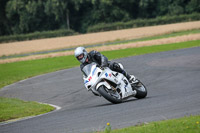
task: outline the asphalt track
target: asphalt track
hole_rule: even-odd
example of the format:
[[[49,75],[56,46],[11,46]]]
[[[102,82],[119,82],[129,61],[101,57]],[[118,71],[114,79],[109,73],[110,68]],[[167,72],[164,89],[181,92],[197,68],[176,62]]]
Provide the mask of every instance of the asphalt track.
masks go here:
[[[57,105],[62,107],[62,109],[48,114],[33,118],[10,123],[4,124],[0,124],[0,133],[66,133],[71,132],[75,133],[80,132],[87,132],[103,130],[107,122],[111,123],[112,128],[119,128],[137,124],[138,123],[162,120],[181,117],[191,115],[200,114],[200,47],[192,48],[179,50],[150,54],[131,57],[115,60],[124,64],[126,70],[130,73],[134,74],[141,79],[148,89],[148,94],[147,98],[138,100],[133,98],[124,103],[115,105],[110,103],[103,98],[94,96],[86,90],[83,86],[81,73],[78,67],[59,71],[34,77],[5,87],[0,92],[0,96],[13,97],[22,98],[20,99],[42,102]]]

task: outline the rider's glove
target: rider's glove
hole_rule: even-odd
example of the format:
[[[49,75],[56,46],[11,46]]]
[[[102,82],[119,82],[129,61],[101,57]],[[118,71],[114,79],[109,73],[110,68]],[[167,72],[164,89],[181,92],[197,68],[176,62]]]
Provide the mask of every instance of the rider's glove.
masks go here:
[[[99,67],[105,68],[104,67],[108,66],[103,64]]]
[[[102,62],[101,67],[107,67],[108,65],[108,63],[106,62]]]
[[[108,59],[104,56],[102,54],[101,61],[101,67],[107,67],[108,65]]]

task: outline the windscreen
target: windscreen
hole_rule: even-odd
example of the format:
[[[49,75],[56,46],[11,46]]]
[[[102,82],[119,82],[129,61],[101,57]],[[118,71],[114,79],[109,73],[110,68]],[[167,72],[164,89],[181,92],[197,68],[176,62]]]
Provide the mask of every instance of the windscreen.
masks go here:
[[[84,67],[82,70],[83,74],[87,77],[88,77],[92,70],[91,70],[93,65],[96,65],[96,63],[90,63],[92,64],[88,64],[85,66]]]

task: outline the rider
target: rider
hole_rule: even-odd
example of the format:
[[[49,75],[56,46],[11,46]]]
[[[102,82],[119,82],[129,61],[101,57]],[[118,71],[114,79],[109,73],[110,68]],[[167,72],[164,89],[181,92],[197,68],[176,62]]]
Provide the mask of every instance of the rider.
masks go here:
[[[123,74],[129,81],[131,84],[135,79],[136,78],[132,75],[129,75],[125,70],[121,68],[119,64],[115,62],[108,61],[107,57],[106,57],[99,52],[95,51],[94,50],[88,53],[85,49],[84,47],[77,47],[75,50],[75,56],[80,63],[81,61],[80,69],[81,67],[81,72],[85,65],[89,64],[93,62],[97,63],[99,66],[104,67],[108,67],[112,70]]]

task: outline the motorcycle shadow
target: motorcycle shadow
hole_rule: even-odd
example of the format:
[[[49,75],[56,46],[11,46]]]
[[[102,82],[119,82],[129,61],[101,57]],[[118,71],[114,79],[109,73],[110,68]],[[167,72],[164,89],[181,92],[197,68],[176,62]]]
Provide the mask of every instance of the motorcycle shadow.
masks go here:
[[[98,107],[111,106],[115,106],[121,104],[135,101],[141,100],[143,99],[138,99],[134,98],[132,99],[128,99],[123,101],[123,102],[116,104],[110,103],[106,103],[98,105],[92,106],[94,107]]]
[[[125,100],[121,103],[115,104],[109,102],[97,105],[95,105],[84,107],[87,108],[95,108],[100,107],[113,106],[117,106],[124,103],[135,102],[147,99],[151,98],[149,97],[147,97],[143,99],[138,99],[134,98]]]

